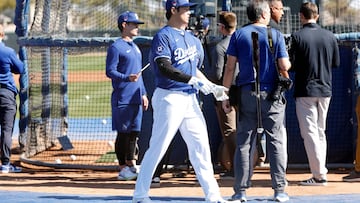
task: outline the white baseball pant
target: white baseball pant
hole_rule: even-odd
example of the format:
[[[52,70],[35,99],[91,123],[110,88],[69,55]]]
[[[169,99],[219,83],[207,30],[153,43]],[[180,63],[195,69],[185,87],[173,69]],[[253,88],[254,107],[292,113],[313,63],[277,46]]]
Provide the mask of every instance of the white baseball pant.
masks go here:
[[[154,121],[149,146],[142,160],[140,170],[135,187],[133,198],[141,198],[148,197],[153,174],[158,164],[164,155],[179,128],[182,137],[187,145],[189,158],[196,174],[198,180],[205,194],[205,198],[209,201],[214,201],[220,199],[220,194],[219,187],[215,178],[212,164],[206,123],[201,110],[199,106],[196,94],[190,94],[179,91],[174,91],[156,88],[152,98],[152,105],[154,110],[153,115]]]

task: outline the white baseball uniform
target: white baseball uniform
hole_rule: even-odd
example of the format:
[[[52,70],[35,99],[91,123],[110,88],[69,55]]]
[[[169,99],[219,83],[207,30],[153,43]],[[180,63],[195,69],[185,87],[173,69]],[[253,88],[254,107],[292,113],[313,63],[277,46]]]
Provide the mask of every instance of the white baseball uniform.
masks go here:
[[[165,26],[154,36],[150,56],[150,61],[155,69],[156,87],[152,99],[152,104],[154,112],[153,117],[154,121],[149,146],[142,160],[140,172],[137,179],[134,194],[134,198],[143,198],[148,197],[148,193],[152,179],[153,174],[158,164],[164,155],[178,129],[187,146],[189,158],[194,169],[198,180],[203,190],[208,201],[213,201],[221,199],[218,185],[215,178],[212,164],[206,123],[197,99],[197,89],[186,83],[170,79],[160,72],[155,60],[159,58],[167,58],[171,61],[172,67],[178,69],[182,72],[191,76],[195,76],[197,69],[201,66],[204,56],[203,48],[200,41],[190,33],[186,31],[173,28],[169,26]]]

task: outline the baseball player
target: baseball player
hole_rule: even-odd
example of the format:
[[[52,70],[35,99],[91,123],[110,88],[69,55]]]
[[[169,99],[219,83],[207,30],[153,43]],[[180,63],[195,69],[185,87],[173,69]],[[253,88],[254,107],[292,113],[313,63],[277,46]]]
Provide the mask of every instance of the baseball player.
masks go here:
[[[139,48],[133,41],[133,36],[138,35],[138,25],[144,23],[138,20],[137,13],[126,11],[119,16],[118,21],[118,26],[121,32],[121,38],[115,41],[108,49],[106,61],[106,74],[112,81],[113,90],[111,98],[112,114],[112,129],[117,131],[117,135],[115,143],[115,151],[119,163],[120,171],[118,177],[119,180],[131,180],[137,178],[137,170],[135,166],[135,156],[136,152],[137,138],[141,129],[143,110],[147,110],[148,106],[148,101],[143,81],[141,75],[142,61],[142,55]]]
[[[196,96],[198,89],[206,95],[213,93],[217,99],[222,100],[227,98],[224,87],[212,83],[206,79],[199,69],[202,63],[204,56],[204,52],[200,40],[191,33],[185,30],[188,24],[190,15],[190,6],[196,5],[186,0],[167,0],[166,5],[166,16],[169,23],[165,26],[154,36],[150,52],[151,57],[150,60],[154,65],[156,84],[156,88],[152,97],[153,115],[154,120],[153,122],[152,135],[149,142],[149,147],[143,158],[140,171],[138,175],[133,198],[133,203],[146,203],[151,202],[148,193],[155,169],[165,153],[177,131],[179,129],[188,149],[188,155],[204,193],[207,202],[227,202],[220,196],[219,187],[215,178],[212,164],[206,124]]]

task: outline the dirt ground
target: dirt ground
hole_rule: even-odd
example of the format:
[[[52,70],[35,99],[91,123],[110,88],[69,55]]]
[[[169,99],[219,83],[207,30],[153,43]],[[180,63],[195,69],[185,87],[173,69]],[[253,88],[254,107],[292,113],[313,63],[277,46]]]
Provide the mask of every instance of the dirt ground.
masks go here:
[[[113,195],[132,196],[135,181],[118,181],[116,178],[118,172],[66,169],[68,170],[61,169],[43,168],[31,166],[19,163],[19,155],[13,155],[12,158],[14,163],[22,165],[23,169],[23,173],[18,173],[0,174],[0,190],[37,192],[91,195]],[[286,189],[289,195],[293,196],[312,195],[339,194],[349,194],[360,193],[360,182],[354,183],[350,183],[342,182],[342,177],[346,175],[350,171],[345,169],[339,170],[330,170],[328,176],[328,186],[323,187],[317,186],[299,186],[299,181],[309,178],[311,176],[308,170],[299,170],[289,169],[287,175],[289,185]],[[184,178],[174,178],[172,173],[166,173],[162,175],[160,186],[152,187],[149,194],[153,196],[195,197],[197,196],[202,197],[203,193],[193,174],[190,170],[190,173],[186,173]],[[253,186],[247,192],[248,196],[269,196],[273,195],[270,180],[269,170],[265,168],[257,168],[252,180]],[[215,174],[219,184],[223,196],[231,196],[233,192],[232,188],[233,180],[225,180],[219,179],[219,175]]]

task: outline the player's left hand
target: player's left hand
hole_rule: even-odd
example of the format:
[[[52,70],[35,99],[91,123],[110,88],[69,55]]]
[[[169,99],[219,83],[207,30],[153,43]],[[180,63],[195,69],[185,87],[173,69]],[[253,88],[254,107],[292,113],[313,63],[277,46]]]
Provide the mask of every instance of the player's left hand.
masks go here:
[[[148,109],[149,103],[148,97],[145,95],[143,95],[142,98],[142,102],[143,110],[147,111],[146,110]]]
[[[213,84],[213,87],[211,92],[212,92],[216,100],[217,101],[221,101],[228,100],[229,98],[227,94],[226,95],[226,91],[228,91],[228,88],[225,87],[220,85]]]

